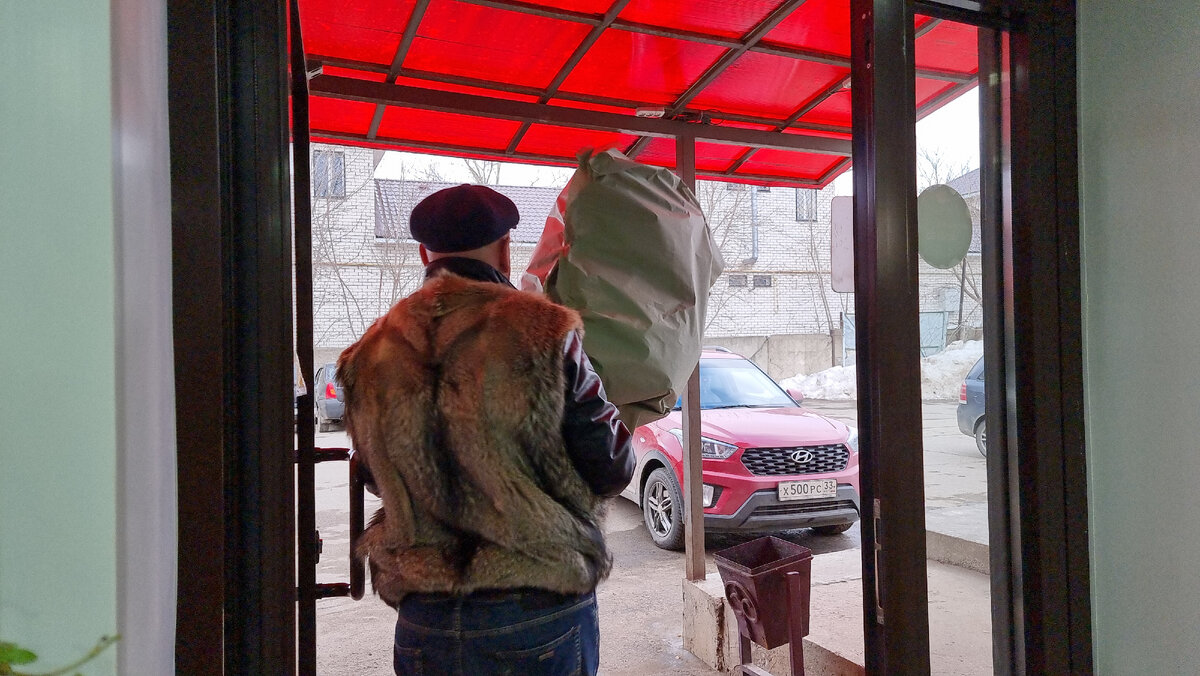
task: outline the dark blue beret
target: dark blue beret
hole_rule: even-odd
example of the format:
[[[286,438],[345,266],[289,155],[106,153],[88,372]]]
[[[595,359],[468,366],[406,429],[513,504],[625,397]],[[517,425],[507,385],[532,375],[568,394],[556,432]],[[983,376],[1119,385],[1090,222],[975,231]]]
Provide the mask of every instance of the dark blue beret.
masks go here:
[[[464,184],[440,190],[428,196],[416,205],[410,216],[410,230],[412,237],[430,251],[438,253],[450,253],[477,249],[498,240],[517,225],[519,218],[517,207],[508,197],[486,186]]]

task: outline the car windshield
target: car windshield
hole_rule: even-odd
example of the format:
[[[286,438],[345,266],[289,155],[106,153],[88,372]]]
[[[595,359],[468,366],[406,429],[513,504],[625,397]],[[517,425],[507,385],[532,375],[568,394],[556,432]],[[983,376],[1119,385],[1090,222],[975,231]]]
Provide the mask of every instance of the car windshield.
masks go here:
[[[701,359],[700,364],[700,405],[701,409],[797,407],[796,403],[769,377],[750,361],[742,359]],[[682,408],[682,397],[676,403],[676,410]]]

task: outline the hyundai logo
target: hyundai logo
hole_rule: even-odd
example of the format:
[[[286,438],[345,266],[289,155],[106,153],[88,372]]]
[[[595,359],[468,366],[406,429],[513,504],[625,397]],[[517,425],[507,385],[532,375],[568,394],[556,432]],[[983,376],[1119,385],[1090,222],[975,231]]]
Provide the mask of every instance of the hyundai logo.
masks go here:
[[[801,464],[806,464],[812,461],[814,456],[811,451],[804,449],[797,449],[790,454],[791,461]]]

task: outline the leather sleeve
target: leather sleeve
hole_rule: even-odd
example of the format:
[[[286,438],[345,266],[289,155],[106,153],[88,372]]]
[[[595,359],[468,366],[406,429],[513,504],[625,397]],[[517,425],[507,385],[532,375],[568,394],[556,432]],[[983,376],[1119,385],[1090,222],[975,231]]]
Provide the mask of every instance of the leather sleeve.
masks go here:
[[[373,495],[379,496],[378,489],[372,472],[367,462],[366,455],[361,453],[357,450],[352,448],[350,452],[351,457],[358,456],[357,473],[359,478],[363,483],[365,489]]]
[[[595,494],[608,497],[618,495],[629,483],[635,468],[635,457],[632,450],[630,432],[618,418],[618,410],[607,399],[600,379],[583,349],[582,339],[578,331],[571,331],[564,344],[564,372],[566,379],[566,397],[563,427],[563,437],[569,454],[576,468]]]

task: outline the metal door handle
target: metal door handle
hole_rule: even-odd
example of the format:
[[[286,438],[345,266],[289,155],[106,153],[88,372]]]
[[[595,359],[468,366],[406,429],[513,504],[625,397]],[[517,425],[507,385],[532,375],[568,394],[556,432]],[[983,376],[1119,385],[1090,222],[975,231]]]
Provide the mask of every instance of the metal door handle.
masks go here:
[[[356,554],[356,545],[364,530],[365,520],[365,485],[361,463],[350,448],[336,448],[317,448],[314,452],[314,462],[348,461],[349,481],[349,518],[350,524],[349,583],[324,583],[315,585],[313,597],[317,599],[348,596],[355,600],[359,600],[363,597],[365,589],[365,561]]]

